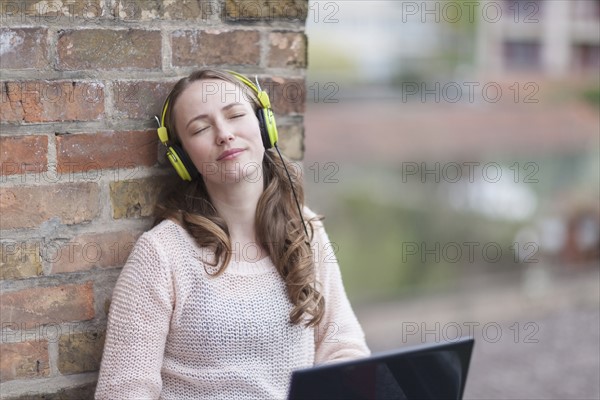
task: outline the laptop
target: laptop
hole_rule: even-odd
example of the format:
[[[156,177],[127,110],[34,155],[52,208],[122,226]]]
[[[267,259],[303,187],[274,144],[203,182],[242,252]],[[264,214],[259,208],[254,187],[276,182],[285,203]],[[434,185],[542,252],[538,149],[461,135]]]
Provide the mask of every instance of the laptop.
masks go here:
[[[410,400],[443,399],[462,400],[474,342],[474,338],[462,338],[451,342],[439,342],[408,347],[389,352],[377,354],[365,358],[296,370],[292,374],[288,400],[313,399],[342,399],[347,400],[370,399],[405,399]]]

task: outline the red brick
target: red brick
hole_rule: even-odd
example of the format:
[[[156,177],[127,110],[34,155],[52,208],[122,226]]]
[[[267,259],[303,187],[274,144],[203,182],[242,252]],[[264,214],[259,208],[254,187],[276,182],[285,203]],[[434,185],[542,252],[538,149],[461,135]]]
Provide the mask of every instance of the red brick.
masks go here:
[[[40,172],[47,171],[47,157],[48,137],[36,135],[34,136],[6,137],[0,137],[0,175],[4,175],[21,174],[27,172]]]
[[[47,339],[46,340],[31,341],[16,343],[4,343],[0,344],[0,357],[2,361],[0,364],[0,381],[4,382],[16,379],[37,378],[49,376],[50,372],[49,364],[48,345]]]
[[[266,79],[261,83],[262,88],[268,92],[274,112],[279,115],[294,114],[303,114],[305,109],[306,88],[304,79],[295,79],[275,77]]]
[[[48,65],[47,54],[48,56],[47,45],[47,29],[39,28],[0,28],[0,39],[2,42],[2,54],[0,58],[0,69],[45,69]]]
[[[297,32],[273,32],[269,34],[269,46],[268,67],[279,67],[283,68],[288,67],[306,67],[307,61],[307,43],[305,34]]]
[[[213,30],[193,31],[174,31],[171,37],[172,43],[172,65],[177,66],[186,66],[230,64],[251,65],[258,65],[260,61],[260,36],[258,31],[236,30],[231,31],[221,30]]]
[[[95,170],[119,167],[128,168],[138,168],[142,166],[153,166],[157,161],[157,147],[158,139],[156,130],[142,131],[110,132],[91,134],[69,134],[57,136],[56,140],[58,165],[57,169],[59,173]]]
[[[142,30],[137,29],[121,30],[97,29],[60,30],[57,46],[58,68],[64,70],[70,70],[91,69],[95,70],[126,69],[158,69],[162,66],[161,45],[161,36],[160,31]]]
[[[276,20],[299,21],[305,21],[307,15],[308,5],[308,0],[226,0],[225,5],[225,16],[227,20]]]
[[[87,82],[77,81],[12,81],[2,83],[2,99],[0,103],[0,118],[7,122],[47,122],[70,121],[89,121],[101,119],[104,112],[104,83],[92,81]]]
[[[57,324],[68,322],[91,320],[95,316],[94,307],[94,294],[92,281],[82,284],[68,284],[52,287],[35,287],[12,292],[4,293],[0,296],[1,323],[5,326],[15,324],[22,329],[50,323]]]
[[[30,186],[4,187],[0,188],[0,229],[30,228],[35,227],[53,218],[64,224],[76,224],[90,221],[99,214],[100,198],[100,189],[96,183],[87,182],[69,183],[46,186]]]
[[[113,94],[115,101],[115,112],[114,117],[118,118],[141,119],[153,119],[153,115],[160,115],[164,101],[176,82],[134,81],[118,81],[113,83]]]
[[[127,230],[129,231],[99,233],[97,234],[86,234],[80,235],[67,242],[61,243],[56,243],[56,250],[51,261],[51,274],[88,270],[95,267],[122,267],[127,259],[135,243],[141,232]]]

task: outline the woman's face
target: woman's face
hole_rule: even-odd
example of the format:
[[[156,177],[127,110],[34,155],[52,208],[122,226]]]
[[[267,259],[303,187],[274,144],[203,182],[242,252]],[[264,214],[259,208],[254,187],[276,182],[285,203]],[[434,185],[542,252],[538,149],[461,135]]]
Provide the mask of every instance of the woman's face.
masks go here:
[[[208,79],[194,82],[184,90],[174,104],[175,122],[177,131],[184,149],[205,180],[206,184],[224,184],[237,183],[243,180],[255,182],[261,179],[262,175],[261,169],[264,152],[258,120],[249,100],[242,89],[230,82],[214,79]]]

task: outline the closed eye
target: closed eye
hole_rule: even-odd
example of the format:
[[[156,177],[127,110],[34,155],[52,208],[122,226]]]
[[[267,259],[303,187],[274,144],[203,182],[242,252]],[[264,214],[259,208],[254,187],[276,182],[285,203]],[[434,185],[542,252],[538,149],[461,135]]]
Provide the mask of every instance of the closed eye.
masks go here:
[[[193,132],[192,135],[200,134],[200,133],[204,132],[209,129],[209,126],[208,126],[206,127],[205,127]]]
[[[246,115],[245,113],[238,113],[233,115],[229,118],[233,119],[242,117]]]

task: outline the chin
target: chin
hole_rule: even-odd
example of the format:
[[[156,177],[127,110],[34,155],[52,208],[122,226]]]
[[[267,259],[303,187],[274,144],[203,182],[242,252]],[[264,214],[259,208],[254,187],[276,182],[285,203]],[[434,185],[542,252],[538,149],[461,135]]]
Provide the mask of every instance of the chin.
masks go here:
[[[250,161],[248,162],[239,162],[223,164],[220,167],[218,172],[215,171],[211,176],[207,176],[209,180],[215,183],[226,184],[234,184],[242,182],[257,183],[262,180],[262,162]]]

